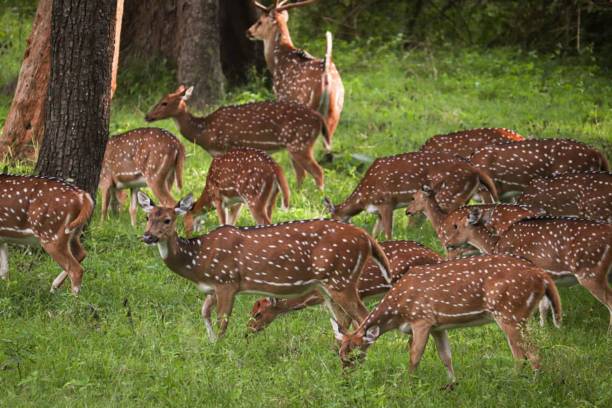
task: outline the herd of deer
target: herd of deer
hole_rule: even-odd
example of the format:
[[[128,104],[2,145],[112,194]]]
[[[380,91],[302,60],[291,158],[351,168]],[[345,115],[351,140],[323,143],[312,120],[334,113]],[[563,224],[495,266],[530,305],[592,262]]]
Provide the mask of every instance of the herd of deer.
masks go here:
[[[170,192],[175,181],[180,190],[185,152],[182,143],[167,130],[141,127],[109,140],[100,180],[103,220],[110,206],[116,210],[123,201],[122,190],[131,190],[130,217],[135,226],[138,203],[148,216],[143,242],[156,245],[166,266],[193,283],[207,295],[201,311],[210,339],[225,333],[236,293],[258,293],[270,296],[254,303],[249,330],[260,331],[279,315],[324,302],[333,314],[332,323],[343,365],[352,365],[381,334],[394,328],[410,335],[410,370],[416,369],[431,333],[452,384],[454,380],[447,330],[495,321],[505,333],[515,359],[527,358],[535,369],[539,365],[535,348],[524,338],[527,319],[538,306],[542,325],[552,305],[555,326],[561,321],[561,304],[555,283],[580,284],[609,309],[612,329],[612,178],[605,156],[584,144],[566,139],[527,140],[511,130],[496,128],[478,129],[431,137],[419,151],[376,159],[350,196],[340,205],[324,200],[332,219],[306,220],[270,225],[278,192],[282,193],[284,207],[289,206],[290,192],[281,167],[266,152],[287,149],[300,186],[307,171],[323,190],[323,171],[313,157],[313,146],[320,133],[328,153],[342,111],[344,90],[339,74],[331,60],[331,36],[327,34],[328,48],[322,61],[293,46],[287,27],[288,9],[313,2],[288,3],[284,0],[267,7],[254,3],[264,13],[248,31],[248,37],[262,41],[277,100],[223,107],[204,118],[192,116],[186,106],[193,89],[182,86],[166,96],[146,115],[147,122],[173,117],[184,137],[214,156],[201,197],[196,202],[190,194],[177,203]],[[62,180],[32,176],[0,175],[0,277],[8,278],[7,243],[38,244],[61,266],[62,272],[53,282],[53,291],[69,276],[75,294],[80,290],[85,253],[78,239],[94,208],[90,195]],[[448,252],[448,261],[414,241],[393,241],[393,211],[405,207],[407,215],[424,211]],[[177,236],[177,217],[184,215],[187,234],[195,230],[198,215],[215,207],[222,227],[191,240]],[[363,210],[378,216],[372,236],[347,222]],[[248,206],[258,226],[233,227],[243,203]],[[362,302],[364,298],[385,295],[370,314]],[[148,186],[161,205],[138,190]],[[389,241],[378,244],[372,237],[382,232]],[[210,319],[216,308],[218,333]],[[466,205],[475,196],[485,204]],[[512,200],[512,204],[500,204],[499,200]]]

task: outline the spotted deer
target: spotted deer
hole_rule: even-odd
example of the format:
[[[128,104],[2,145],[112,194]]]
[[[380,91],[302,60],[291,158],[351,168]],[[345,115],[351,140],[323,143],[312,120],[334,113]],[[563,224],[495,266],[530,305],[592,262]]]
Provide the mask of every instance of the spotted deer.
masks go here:
[[[564,173],[590,171],[609,170],[608,163],[605,157],[598,151],[582,143],[567,139],[534,139],[499,145],[486,146],[478,150],[470,157],[470,161],[478,168],[489,175],[494,180],[498,193],[504,199],[521,193],[528,185],[533,178],[553,176]]]
[[[376,262],[390,281],[390,268],[388,259],[379,244],[360,228],[333,220],[310,220],[255,227],[245,227],[223,226],[205,235],[188,240],[178,237],[175,226],[177,215],[185,214],[193,206],[193,199],[190,195],[181,200],[175,208],[155,206],[146,194],[139,192],[139,203],[149,215],[143,240],[146,244],[156,245],[164,262],[169,269],[192,282],[207,295],[202,308],[202,314],[210,339],[214,340],[215,336],[210,317],[216,303],[219,336],[224,334],[232,311],[235,295],[239,293],[261,293],[276,297],[299,296],[317,289],[321,292],[334,316],[347,324],[352,321],[360,323],[368,313],[358,294],[358,279],[370,257]]]
[[[288,20],[288,10],[310,4],[314,0],[308,0],[290,4],[287,0],[276,1],[268,7],[254,1],[255,6],[263,12],[259,19],[247,30],[247,37],[253,40],[261,40],[264,44],[264,57],[268,68],[272,75],[274,92],[278,100],[286,100],[300,103],[320,112],[325,119],[329,135],[330,142],[326,147],[327,153],[331,152],[331,141],[339,122],[344,102],[344,87],[339,73],[335,65],[332,61],[332,35],[327,31],[326,36],[327,46],[324,60],[315,58],[303,50],[297,48],[293,45],[287,24]]]
[[[62,285],[66,277],[70,277],[72,292],[78,294],[81,287],[83,269],[81,265],[86,253],[80,241],[80,237],[83,228],[93,212],[93,201],[88,193],[59,179],[42,177],[0,174],[0,278],[8,279],[8,244],[35,246],[39,245],[59,264],[63,271],[53,280],[51,291],[54,291]]]
[[[459,156],[468,159],[477,150],[488,145],[500,145],[525,140],[525,138],[512,130],[504,128],[477,128],[433,136],[426,141],[421,148],[422,151],[432,151],[443,152]]]
[[[588,290],[592,295],[609,309],[610,319],[609,332],[612,333],[612,291],[609,284],[612,280],[612,224],[569,218],[542,217],[522,220],[515,222],[504,232],[498,236],[494,234],[483,225],[483,211],[473,207],[465,217],[447,217],[443,224],[444,233],[439,237],[446,247],[468,243],[485,253],[498,254],[506,254],[523,258],[546,271],[560,284],[571,285],[577,282]],[[545,303],[540,306],[540,318],[543,325],[548,305]]]
[[[396,329],[412,336],[409,344],[410,358],[409,371],[414,372],[418,367],[430,335],[434,337],[439,356],[446,368],[450,383],[445,387],[452,388],[455,380],[447,331],[451,329],[474,326],[495,322],[505,333],[514,358],[518,360],[528,359],[534,369],[539,369],[540,365],[536,350],[525,337],[525,327],[529,317],[540,300],[545,297],[552,303],[556,323],[561,322],[562,312],[558,291],[552,279],[540,269],[523,260],[508,256],[493,255],[474,257],[412,268],[410,273],[404,275],[389,291],[377,307],[372,311],[355,332],[347,334],[343,327],[332,319],[332,324],[337,338],[341,343],[339,354],[344,367],[354,365],[355,357],[363,359],[368,348],[384,333]]]
[[[549,214],[555,216],[571,216],[612,223],[612,172],[585,172],[583,173],[567,173],[549,177],[537,178],[532,180],[517,200],[518,203],[542,208]]]
[[[222,154],[233,148],[242,147],[251,147],[270,152],[286,149],[290,156],[300,186],[307,172],[312,175],[318,187],[323,190],[324,182],[323,170],[313,157],[314,145],[319,134],[323,134],[324,144],[328,145],[330,141],[326,125],[321,115],[307,107],[296,103],[285,101],[273,101],[249,103],[240,105],[222,107],[205,117],[196,117],[188,112],[186,102],[192,94],[193,87],[187,88],[181,85],[176,91],[165,96],[161,100],[144,118],[149,122],[173,117],[184,138],[199,145],[213,156]]]
[[[364,211],[378,214],[378,220],[374,227],[373,235],[377,235],[382,228],[387,239],[392,239],[393,213],[395,209],[405,207],[412,199],[413,195],[424,183],[430,185],[436,192],[436,200],[447,212],[466,203],[475,193],[481,181],[496,199],[497,195],[493,181],[465,160],[445,153],[431,152],[412,152],[376,159],[353,192],[342,204],[334,205],[326,198],[325,205],[333,217],[347,222],[354,216]]]
[[[185,228],[189,235],[193,230],[193,218],[215,207],[221,224],[234,225],[243,203],[247,204],[251,213],[257,224],[270,224],[273,209],[280,189],[283,195],[283,206],[288,209],[290,196],[289,188],[281,167],[266,153],[260,150],[251,148],[237,148],[213,159],[207,177],[203,192],[192,208],[185,216]]]
[[[423,265],[441,262],[442,258],[433,251],[413,241],[388,241],[380,243],[389,261],[392,282],[396,281],[414,266]],[[253,332],[261,331],[280,315],[302,309],[306,307],[323,303],[325,299],[317,292],[312,292],[300,297],[287,299],[265,298],[257,300],[253,306],[248,326],[249,330]],[[360,277],[358,287],[359,295],[362,300],[386,293],[391,287],[391,283],[389,283],[376,263],[369,259]]]
[[[103,220],[107,218],[108,208],[112,201],[119,203],[118,192],[125,189],[131,189],[131,198],[129,210],[132,225],[136,226],[137,206],[137,193],[141,187],[149,187],[157,199],[166,205],[172,207],[176,202],[170,193],[175,180],[178,188],[182,189],[182,176],[185,158],[184,146],[174,135],[166,130],[158,128],[138,128],[110,138],[107,145],[101,171],[99,184],[102,200],[101,216]]]

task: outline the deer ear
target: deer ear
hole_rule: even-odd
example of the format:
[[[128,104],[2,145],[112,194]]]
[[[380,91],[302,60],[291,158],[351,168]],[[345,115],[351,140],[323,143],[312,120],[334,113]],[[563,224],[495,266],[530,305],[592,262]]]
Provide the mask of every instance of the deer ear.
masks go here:
[[[324,197],[323,202],[324,205],[326,209],[329,213],[333,215],[335,212],[335,207],[334,205],[328,197]]]
[[[430,196],[434,194],[434,191],[429,185],[425,184],[421,186],[421,191],[427,195]]]
[[[471,209],[468,215],[467,221],[469,225],[474,225],[478,224],[481,220],[483,215],[481,209],[475,208]]]
[[[336,320],[332,318],[330,318],[331,323],[335,336],[336,340],[341,341],[345,340],[344,339],[345,335],[343,328],[341,328]]]
[[[377,339],[380,334],[380,330],[379,326],[371,326],[373,327],[368,328],[363,338],[366,343],[371,344]]]
[[[147,213],[151,212],[154,208],[154,204],[147,194],[141,191],[138,191],[137,195],[138,201],[142,209]]]
[[[272,307],[275,307],[277,304],[277,299],[274,297],[267,297],[267,299]]]
[[[193,196],[190,192],[188,195],[179,201],[175,208],[175,212],[179,215],[183,215],[185,214],[192,209],[194,204],[193,200]]]
[[[175,93],[184,93],[186,89],[186,87],[182,84],[176,89]]]
[[[183,96],[182,95],[182,100],[185,101],[186,101],[191,97],[193,92],[194,86],[190,86],[185,92]]]

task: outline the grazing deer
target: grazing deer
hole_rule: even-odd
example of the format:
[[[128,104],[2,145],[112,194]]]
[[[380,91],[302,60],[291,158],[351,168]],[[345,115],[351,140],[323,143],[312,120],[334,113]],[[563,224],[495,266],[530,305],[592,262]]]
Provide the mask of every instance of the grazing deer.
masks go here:
[[[460,131],[447,134],[436,135],[428,139],[421,148],[421,151],[433,151],[449,153],[467,159],[477,150],[488,145],[497,145],[526,140],[522,136],[512,130],[504,128],[480,128]]]
[[[184,147],[174,135],[166,130],[158,128],[141,128],[132,130],[109,139],[106,149],[99,182],[102,200],[102,209],[101,214],[102,220],[107,219],[108,207],[112,200],[119,201],[116,194],[122,189],[131,189],[131,199],[129,211],[132,226],[136,226],[137,206],[137,193],[141,187],[149,187],[153,193],[164,205],[171,206],[176,203],[170,192],[175,181],[180,190],[182,186],[182,176],[185,157]]]
[[[508,256],[495,255],[474,257],[431,265],[414,267],[395,284],[354,333],[348,335],[340,324],[332,320],[332,326],[341,345],[339,353],[344,367],[353,365],[355,359],[350,353],[358,351],[357,357],[363,359],[367,349],[379,336],[388,331],[397,329],[412,336],[410,343],[410,372],[414,372],[419,365],[430,334],[434,337],[439,356],[446,368],[450,383],[446,386],[452,389],[455,379],[447,330],[456,328],[480,325],[494,321],[505,333],[514,358],[520,360],[527,358],[535,370],[540,368],[536,350],[524,337],[527,320],[540,300],[545,297],[552,303],[557,324],[561,321],[562,313],[559,295],[553,280],[540,269],[523,260]]]
[[[291,3],[276,0],[273,5],[266,7],[255,1],[254,5],[262,11],[262,16],[247,30],[247,37],[253,40],[261,40],[264,44],[264,55],[268,68],[272,75],[274,92],[278,100],[286,100],[300,103],[320,112],[325,119],[329,135],[330,142],[326,147],[327,152],[331,152],[331,140],[339,122],[344,102],[344,88],[340,76],[332,59],[332,33],[326,32],[327,48],[325,58],[321,60],[313,57],[303,50],[296,48],[293,44],[287,25],[289,9],[303,6],[313,2],[313,0]]]
[[[72,292],[76,294],[80,291],[83,272],[81,264],[86,255],[79,238],[83,228],[93,211],[93,201],[88,193],[59,179],[42,177],[0,174],[0,278],[8,279],[8,244],[14,244],[34,246],[40,245],[60,266],[63,270],[53,281],[51,291],[58,289],[67,277],[71,279]]]
[[[518,203],[539,207],[545,210],[549,215],[558,216],[571,216],[612,223],[612,173],[606,172],[586,172],[584,173],[572,173],[562,174],[550,177],[538,178],[532,180],[523,193],[518,199]]]
[[[257,224],[270,224],[273,210],[279,190],[283,193],[283,207],[288,208],[290,195],[289,188],[281,167],[267,154],[261,150],[250,148],[239,148],[231,150],[225,154],[214,158],[210,167],[203,192],[190,211],[185,216],[185,228],[189,235],[193,230],[193,218],[214,206],[221,224],[234,225],[243,203],[247,204]]]
[[[389,260],[392,283],[396,281],[414,266],[423,265],[441,262],[442,258],[433,251],[413,241],[387,241],[380,244]],[[249,330],[256,332],[264,329],[279,315],[302,309],[309,306],[321,304],[325,301],[318,292],[312,292],[301,297],[288,299],[263,298],[256,301],[253,307],[248,325]],[[360,299],[364,299],[386,293],[392,286],[387,280],[376,263],[369,260],[360,277],[358,288]]]
[[[374,227],[373,236],[384,230],[387,239],[392,239],[393,213],[395,209],[405,207],[412,199],[414,193],[425,183],[430,185],[436,192],[436,200],[447,212],[466,203],[475,193],[481,181],[495,198],[497,196],[494,183],[487,175],[481,172],[465,160],[445,153],[429,152],[413,152],[376,159],[370,167],[354,191],[342,204],[334,205],[326,198],[325,205],[333,217],[347,222],[354,216],[365,210],[369,212],[378,214],[378,220]]]
[[[541,139],[539,140],[528,140],[507,144],[486,146],[478,150],[471,156],[470,161],[494,180],[498,193],[502,198],[515,195],[523,191],[533,178],[540,177],[554,176],[559,174],[588,171],[609,170],[606,158],[598,151],[582,143],[567,139]]]
[[[212,155],[216,156],[238,147],[251,147],[270,152],[286,149],[290,155],[296,174],[298,185],[301,185],[307,171],[311,174],[319,188],[323,190],[324,182],[323,171],[312,155],[317,136],[322,133],[324,137],[324,144],[328,145],[330,141],[326,125],[321,115],[307,107],[296,103],[284,101],[272,102],[258,102],[220,108],[206,117],[195,117],[188,112],[186,102],[191,95],[194,87],[186,88],[182,84],[175,92],[167,95],[146,115],[145,120],[149,122],[173,117],[182,135],[190,141],[199,145]]]
[[[588,290],[595,298],[608,307],[610,314],[609,332],[612,332],[612,291],[608,283],[612,281],[612,224],[601,223],[592,221],[568,218],[543,217],[518,221],[514,223],[500,236],[496,236],[483,225],[483,212],[477,208],[472,208],[468,214],[461,219],[448,217],[444,222],[444,234],[439,238],[446,247],[467,243],[478,248],[485,253],[506,254],[523,258],[546,271],[561,284],[571,285],[577,282]],[[547,306],[545,302],[540,309],[540,318],[543,325]]]
[[[189,240],[178,238],[175,226],[177,215],[184,215],[193,206],[193,199],[190,195],[181,200],[175,208],[155,206],[146,194],[138,192],[139,203],[149,215],[143,240],[148,245],[156,244],[165,263],[172,271],[196,284],[207,296],[202,309],[202,315],[211,340],[215,338],[210,317],[213,305],[217,304],[217,319],[220,335],[224,334],[232,311],[235,295],[241,292],[266,294],[278,297],[299,296],[317,289],[321,291],[334,315],[347,324],[352,321],[360,323],[368,313],[358,294],[358,279],[368,260],[372,257],[390,281],[390,266],[382,248],[362,229],[333,220],[318,220],[298,221],[266,226],[237,228],[232,226],[223,226],[205,235]]]

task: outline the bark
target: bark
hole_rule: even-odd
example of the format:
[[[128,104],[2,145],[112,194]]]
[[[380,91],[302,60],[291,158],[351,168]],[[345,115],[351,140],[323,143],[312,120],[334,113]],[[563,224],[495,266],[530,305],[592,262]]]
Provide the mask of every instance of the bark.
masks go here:
[[[37,9],[18,79],[13,100],[0,137],[0,160],[4,158],[12,160],[33,160],[35,156],[35,150],[40,144],[44,129],[44,104],[50,70],[50,60],[51,10],[52,0],[40,0]]]
[[[117,78],[119,62],[120,48],[120,42],[122,25],[122,21],[124,6],[124,0],[117,0],[116,13],[115,20],[114,43],[112,66],[111,91],[111,98],[113,97],[116,90],[117,84]]]
[[[74,183],[95,197],[101,165],[108,136],[110,105],[110,88],[116,9],[116,0],[54,0],[52,5],[51,48],[51,73],[45,107],[45,132],[36,170],[41,175],[72,179]]]
[[[180,46],[177,57],[177,78],[179,83],[194,87],[193,95],[190,100],[190,104],[196,108],[201,108],[217,101],[224,96],[225,80],[221,66],[220,53],[219,0],[177,0],[177,18],[179,30],[178,42]]]

